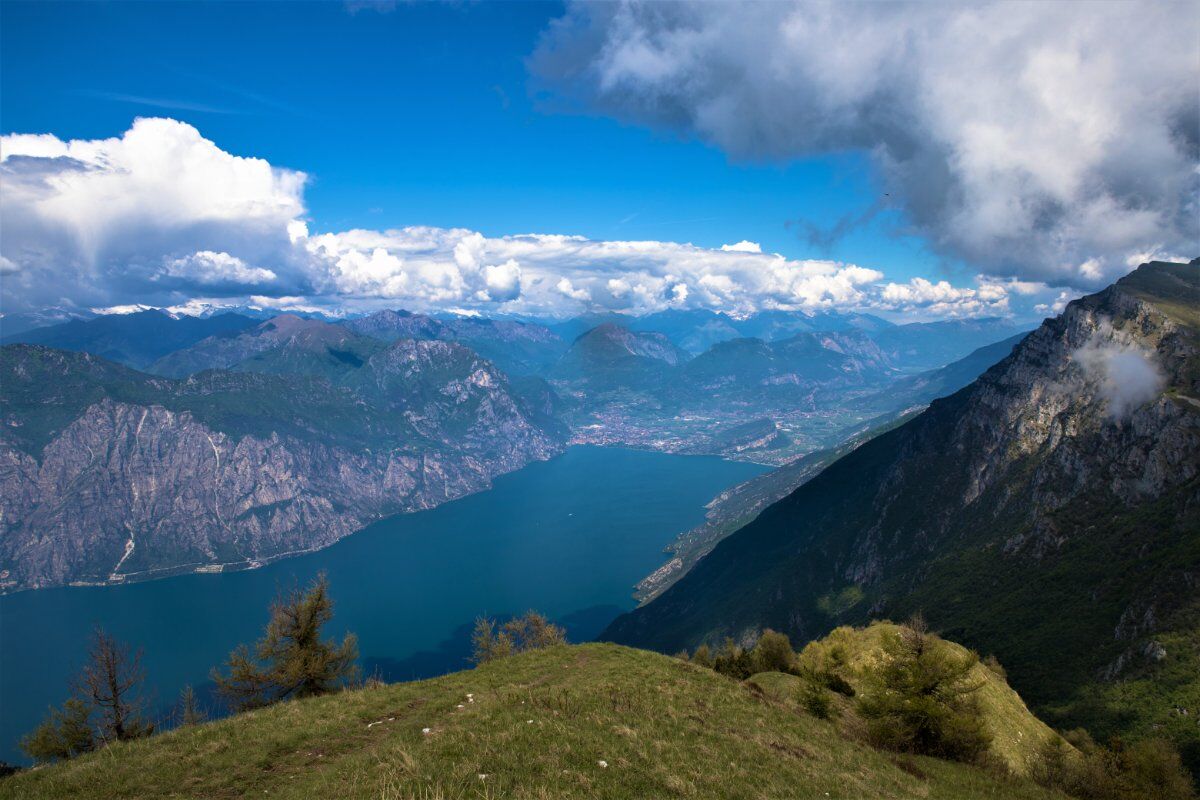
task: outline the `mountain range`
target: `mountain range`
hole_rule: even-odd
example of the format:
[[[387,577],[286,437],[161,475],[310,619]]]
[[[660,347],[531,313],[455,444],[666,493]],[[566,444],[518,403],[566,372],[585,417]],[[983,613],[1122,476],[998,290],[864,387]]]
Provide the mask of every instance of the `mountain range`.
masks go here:
[[[401,340],[389,345],[372,340],[378,348],[355,365],[345,361],[341,375],[208,370],[182,380],[154,377],[90,355],[17,344],[0,349],[0,382],[4,385],[3,428],[0,439],[0,504],[5,534],[0,539],[0,586],[8,590],[70,583],[116,582],[188,571],[252,567],[286,555],[324,547],[381,516],[429,507],[486,487],[494,476],[560,452],[563,440],[511,387],[506,376],[466,347],[454,343]]]
[[[1168,732],[1194,769],[1200,764],[1200,731],[1187,710],[1200,706],[1200,317],[1200,260],[1186,264],[1148,263],[1100,293],[1084,297],[1016,344],[1011,353],[964,389],[931,403],[925,412],[847,453],[715,546],[684,576],[644,606],[616,620],[604,635],[611,640],[671,652],[728,637],[743,641],[770,627],[805,642],[843,624],[920,612],[954,639],[998,656],[1017,689],[1057,724],[1085,724],[1098,734]]]
[[[572,442],[623,444],[684,453],[716,453],[780,464],[900,407],[885,402],[860,411],[842,411],[852,398],[870,396],[907,379],[864,329],[871,320],[795,315],[796,328],[821,319],[841,330],[797,333],[772,341],[742,337],[721,341],[695,357],[667,335],[602,322],[567,342],[549,328],[532,322],[429,316],[394,310],[337,322],[285,314],[261,320],[230,313],[193,317],[148,310],[72,321],[15,334],[0,351],[3,536],[0,540],[0,590],[132,580],[186,571],[242,568],[325,546],[383,515],[426,508],[486,487],[494,476],[553,455]],[[676,337],[685,339],[723,315],[680,313],[662,316]],[[772,313],[758,321],[762,329],[788,333],[785,315]]]

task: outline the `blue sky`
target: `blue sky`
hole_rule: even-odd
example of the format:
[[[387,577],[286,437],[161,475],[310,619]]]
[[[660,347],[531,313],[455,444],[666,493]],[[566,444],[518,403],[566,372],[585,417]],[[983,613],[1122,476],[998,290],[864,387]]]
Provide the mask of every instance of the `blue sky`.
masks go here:
[[[304,171],[303,218],[314,233],[419,226],[470,229],[490,238],[525,233],[578,235],[593,240],[658,240],[713,248],[747,239],[790,259],[830,259],[881,272],[898,284],[919,277],[970,287],[983,268],[954,248],[929,245],[940,237],[936,227],[913,225],[912,209],[858,141],[756,150],[700,124],[660,124],[633,100],[572,93],[552,78],[531,75],[530,58],[565,8],[560,4],[401,4],[382,13],[335,3],[4,3],[0,28],[0,123],[5,134],[50,134],[64,141],[121,137],[137,117],[164,117],[190,125],[224,153],[266,159],[273,167]],[[805,239],[807,225],[827,230],[878,205],[884,210],[825,246]],[[286,279],[287,264],[255,263],[278,277],[275,292],[313,293],[315,283]],[[998,279],[1046,278],[1005,265],[995,270]],[[202,251],[249,257],[207,240]],[[653,98],[662,108],[690,102],[686,96]],[[1048,281],[1055,291],[1087,283],[1068,278]],[[555,43],[587,50],[582,44],[559,31]],[[348,293],[361,300],[373,291],[357,283]],[[600,27],[581,37],[617,34]],[[671,285],[655,285],[654,293],[670,295]],[[177,246],[160,258],[180,260]]]
[[[875,227],[822,252],[802,241],[787,222],[803,218],[827,225],[866,208],[879,196],[867,163],[855,155],[781,163],[733,163],[716,147],[589,114],[564,112],[566,104],[538,95],[524,64],[550,20],[564,12],[559,3],[449,4],[402,6],[386,14],[323,3],[107,4],[5,3],[2,34],[3,132],[52,132],[64,139],[116,136],[134,117],[162,115],[189,122],[230,153],[259,156],[314,176],[307,198],[312,217],[322,229],[420,224],[470,227],[490,235],[533,231],[580,234],[595,238],[671,239],[712,246],[749,239],[789,256],[826,256],[888,265],[890,275],[928,274],[933,260],[914,239],[896,240]]]

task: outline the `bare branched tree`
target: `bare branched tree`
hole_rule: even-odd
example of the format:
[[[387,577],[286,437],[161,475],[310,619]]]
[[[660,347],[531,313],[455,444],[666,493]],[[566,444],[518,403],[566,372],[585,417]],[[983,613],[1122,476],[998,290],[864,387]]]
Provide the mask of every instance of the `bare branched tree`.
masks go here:
[[[133,651],[97,626],[93,633],[88,661],[77,680],[75,694],[91,705],[101,715],[98,722],[100,738],[104,743],[138,738],[153,733],[153,724],[144,718],[145,702],[142,692],[145,676],[142,666],[142,650]]]

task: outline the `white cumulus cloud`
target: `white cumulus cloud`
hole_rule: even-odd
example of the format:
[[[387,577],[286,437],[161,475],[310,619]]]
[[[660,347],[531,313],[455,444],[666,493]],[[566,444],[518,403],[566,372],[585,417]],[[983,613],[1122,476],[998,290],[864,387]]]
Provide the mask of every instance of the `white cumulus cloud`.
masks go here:
[[[1041,283],[978,276],[968,287],[941,280],[888,281],[883,269],[839,261],[786,258],[747,240],[712,249],[684,242],[592,240],[583,236],[535,233],[491,237],[470,229],[415,226],[390,229],[312,230],[304,204],[305,174],[225,152],[191,126],[168,119],[139,119],[119,138],[68,142],[49,135],[16,135],[3,137],[0,258],[6,310],[62,305],[90,308],[148,305],[186,310],[244,303],[263,308],[371,309],[381,307],[565,315],[598,308],[640,313],[669,309],[706,308],[740,315],[761,309],[868,310],[929,317],[1006,315],[1013,295],[1049,302],[1055,291]]]
[[[169,259],[166,264],[164,274],[172,277],[179,278],[204,286],[225,284],[256,285],[274,281],[278,277],[272,270],[249,266],[240,259],[227,253],[202,250],[185,257]]]
[[[1200,17],[1194,2],[845,2],[722,3],[718,2],[575,4],[548,29],[532,62],[535,73],[552,89],[623,119],[677,130],[715,144],[736,158],[782,160],[855,150],[870,154],[889,197],[935,250],[994,276],[1094,288],[1109,282],[1148,257],[1200,250],[1200,92],[1196,92],[1200,54]]]
[[[66,288],[63,278],[69,275],[70,290],[81,304],[102,302],[114,291],[155,293],[162,290],[153,284],[157,276],[212,275],[198,268],[209,253],[251,264],[271,259],[273,271],[287,267],[287,223],[303,213],[304,173],[272,166],[266,160],[230,155],[202,136],[193,126],[168,119],[138,119],[122,136],[108,139],[63,141],[49,134],[0,136],[0,223],[3,227],[2,256],[15,267],[5,284],[6,295],[18,295],[28,305],[57,302]],[[266,276],[241,274],[239,278]]]

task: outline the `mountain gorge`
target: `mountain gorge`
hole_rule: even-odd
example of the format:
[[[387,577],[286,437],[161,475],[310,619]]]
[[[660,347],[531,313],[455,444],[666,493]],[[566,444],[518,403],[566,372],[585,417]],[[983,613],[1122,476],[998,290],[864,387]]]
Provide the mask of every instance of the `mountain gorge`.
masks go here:
[[[937,401],[913,420],[854,449],[725,540],[654,601],[617,620],[605,635],[615,641],[671,651],[728,636],[745,640],[768,626],[807,641],[843,623],[922,612],[947,635],[1000,657],[1017,689],[1060,724],[1087,722],[1097,733],[1168,730],[1193,766],[1200,764],[1200,734],[1193,721],[1200,702],[1197,590],[1200,570],[1200,263],[1144,265],[1105,291],[1074,302],[1019,343],[1011,354],[965,389]]]

